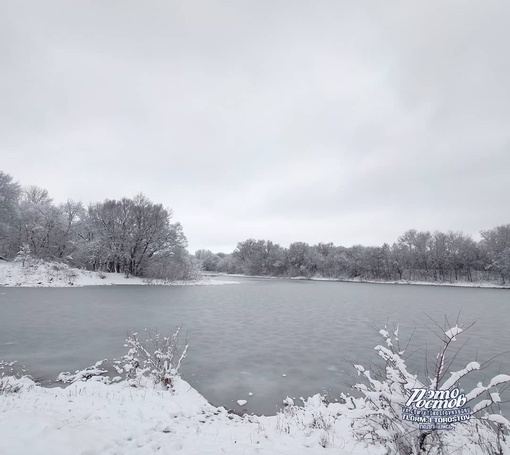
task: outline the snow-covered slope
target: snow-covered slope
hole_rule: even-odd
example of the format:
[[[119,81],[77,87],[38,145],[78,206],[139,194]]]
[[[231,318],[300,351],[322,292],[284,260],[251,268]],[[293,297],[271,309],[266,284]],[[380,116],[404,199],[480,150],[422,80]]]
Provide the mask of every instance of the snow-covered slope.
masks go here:
[[[326,453],[338,455],[381,455],[390,453],[374,433],[366,439],[367,445],[354,436],[351,424],[367,419],[365,403],[362,399],[349,397],[342,403],[326,403],[319,394],[304,401],[303,406],[294,406],[294,400],[285,400],[287,406],[275,416],[239,416],[213,406],[186,382],[176,377],[173,391],[131,386],[124,382],[105,384],[100,379],[74,383],[65,388],[42,388],[27,378],[18,379],[11,377],[0,378],[0,455],[29,455],[142,455],[158,453],[164,454],[205,455],[322,455]],[[488,453],[482,439],[479,443],[466,437],[466,429],[461,428],[449,439],[458,455],[484,455]],[[509,442],[501,441],[501,454],[510,454]],[[382,435],[386,431],[381,427],[377,434]],[[497,415],[506,426],[507,420]]]
[[[12,262],[0,261],[0,286],[17,287],[61,287],[84,286],[111,285],[134,285],[157,284],[184,285],[205,285],[236,284],[236,281],[226,280],[212,280],[205,278],[201,280],[189,282],[165,282],[158,280],[153,280],[149,281],[136,277],[132,277],[126,278],[124,274],[118,273],[102,273],[88,271],[74,268],[62,263],[52,262],[48,262],[40,260],[32,260],[23,266],[21,262]]]
[[[177,378],[174,392],[130,387],[123,383],[109,385],[92,381],[75,383],[63,389],[38,387],[28,379],[15,380],[10,378],[13,384],[22,386],[22,390],[15,393],[0,394],[0,453],[4,455],[67,455],[72,454],[91,455],[170,454],[201,455],[231,454],[248,455],[264,454],[279,455],[320,454],[351,455],[380,454],[383,450],[373,449],[369,450],[354,442],[349,432],[350,420],[339,415],[343,405],[335,404],[325,405],[318,395],[309,399],[305,408],[292,407],[277,416],[265,417],[250,416],[240,417],[211,405],[185,381]]]

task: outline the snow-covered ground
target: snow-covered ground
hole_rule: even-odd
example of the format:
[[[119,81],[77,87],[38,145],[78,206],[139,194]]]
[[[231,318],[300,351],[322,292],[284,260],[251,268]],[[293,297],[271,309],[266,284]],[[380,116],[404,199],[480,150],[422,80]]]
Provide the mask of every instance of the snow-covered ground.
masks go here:
[[[160,280],[147,280],[136,277],[132,277],[126,278],[124,274],[118,273],[105,273],[93,272],[74,268],[62,263],[33,260],[23,266],[21,262],[8,262],[0,260],[0,286],[15,287],[63,287],[109,285],[144,285],[151,284],[156,285],[160,284],[171,285],[210,285],[237,284],[237,281],[212,279],[206,277],[200,280],[188,282],[179,281],[171,282],[164,282]]]
[[[458,287],[485,288],[510,289],[510,286],[502,285],[487,281],[479,282],[469,282],[465,281],[449,282],[412,281],[410,280],[391,280],[387,281],[381,280],[376,280],[344,279],[333,279],[317,277],[313,277],[309,280],[318,281],[335,281],[348,282],[361,283],[384,284],[413,285],[442,286]],[[304,277],[297,277],[291,279],[309,279]]]
[[[64,388],[42,388],[28,378],[0,377],[0,455],[29,455],[142,455],[155,453],[193,455],[298,455],[302,454],[317,455],[327,453],[338,455],[380,455],[394,453],[381,443],[387,432],[382,427],[364,443],[355,437],[352,425],[358,426],[376,412],[367,408],[362,398],[342,397],[342,402],[328,403],[319,394],[305,400],[298,406],[290,397],[283,401],[287,406],[275,416],[236,415],[210,404],[184,380],[175,377],[173,391],[163,390],[152,387],[133,387],[124,382],[105,384],[97,377],[85,382],[76,382]],[[488,453],[486,445],[470,442],[466,428],[461,427],[450,439],[457,455],[484,455]],[[510,445],[502,440],[499,454],[510,455]],[[497,416],[505,426],[509,422],[501,416]]]
[[[0,455],[60,455],[79,454],[84,455],[175,454],[197,455],[204,454],[280,455],[319,454],[352,455],[383,454],[382,448],[367,449],[350,435],[351,418],[344,416],[347,406],[338,403],[326,405],[318,395],[308,399],[304,407],[289,406],[277,416],[261,417],[230,414],[223,408],[215,408],[185,381],[177,378],[174,392],[145,388],[134,388],[122,383],[108,385],[94,381],[74,383],[65,388],[41,388],[27,378],[17,379],[8,377],[12,386],[21,386],[21,390],[11,393],[0,393]]]
[[[481,288],[510,289],[510,285],[503,285],[487,281],[467,282],[469,281],[445,282],[415,281],[407,280],[368,280],[352,278],[326,278],[317,276],[313,277],[300,276],[289,278],[293,280],[328,281],[333,282],[345,282],[360,283],[383,284],[414,285],[443,286]],[[290,279],[287,277],[257,276],[242,274],[236,274],[216,273],[206,272],[210,276],[237,277],[252,278],[275,279]]]

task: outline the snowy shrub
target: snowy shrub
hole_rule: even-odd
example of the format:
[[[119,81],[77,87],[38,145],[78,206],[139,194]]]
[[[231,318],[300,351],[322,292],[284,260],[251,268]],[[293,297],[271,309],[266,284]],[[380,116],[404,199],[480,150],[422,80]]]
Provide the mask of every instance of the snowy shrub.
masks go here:
[[[102,364],[106,361],[106,359],[101,361],[96,362],[93,366],[90,366],[83,370],[78,370],[74,373],[64,372],[60,373],[56,380],[66,383],[73,383],[75,382],[92,380],[109,383],[110,381],[108,377],[104,375],[109,371],[104,369],[100,368]]]
[[[175,377],[179,375],[179,370],[182,362],[187,355],[188,344],[181,346],[179,340],[179,336],[181,328],[179,325],[172,336],[163,336],[156,331],[145,330],[146,339],[145,342],[139,339],[137,332],[128,336],[125,346],[129,348],[128,353],[119,360],[116,361],[114,366],[118,373],[124,377],[130,384],[135,386],[151,384],[169,389],[173,387]]]
[[[153,279],[160,280],[164,282],[181,281],[194,281],[202,278],[202,275],[199,261],[189,255],[187,252],[183,251],[170,257],[161,257],[149,264],[144,272],[144,277],[149,284]]]
[[[460,386],[461,381],[472,372],[480,369],[480,364],[476,362],[469,362],[464,369],[450,373],[448,379],[446,370],[450,365],[456,354],[450,355],[450,349],[463,329],[457,326],[451,327],[447,324],[439,335],[441,345],[434,363],[429,370],[433,374],[422,383],[416,375],[409,372],[403,357],[405,350],[400,348],[398,336],[398,325],[392,332],[386,327],[380,331],[385,343],[374,348],[383,361],[383,367],[367,369],[360,365],[353,365],[364,381],[353,386],[364,396],[366,404],[357,408],[358,413],[352,424],[354,435],[368,446],[382,446],[388,455],[415,455],[422,454],[439,455],[479,453],[481,448],[485,454],[501,455],[510,453],[506,441],[510,427],[510,422],[500,414],[498,403],[501,401],[498,388],[510,382],[510,376],[501,374],[497,375],[485,386],[481,383],[465,395],[465,405],[471,407],[472,413],[470,420],[454,423],[451,430],[425,429],[420,430],[418,423],[402,419],[402,409],[410,397],[413,389],[424,389],[436,391],[452,391]]]
[[[0,376],[0,395],[6,395],[12,393],[16,393],[20,391],[21,389],[21,385],[17,384],[12,384],[10,377],[8,377]]]
[[[30,262],[31,256],[31,251],[30,247],[27,243],[23,243],[17,254],[15,258],[15,261],[20,262],[22,263],[22,267],[24,267],[26,263]]]
[[[329,447],[327,446],[333,445],[334,441],[334,440],[331,439],[331,433],[327,432],[329,431],[323,431],[319,437],[319,444],[324,448]]]
[[[302,397],[303,406],[294,405],[294,400],[288,397],[283,402],[284,408],[277,413],[276,418],[276,430],[282,433],[293,435],[302,435],[315,441],[315,443],[325,448],[334,445],[335,435],[335,423],[344,408],[338,403],[329,403],[324,395],[317,394],[305,400]]]
[[[18,393],[21,389],[21,385],[14,383],[12,379],[15,379],[14,372],[14,366],[16,362],[7,362],[0,359],[0,395],[4,395],[12,393]],[[7,369],[8,375],[4,374]]]

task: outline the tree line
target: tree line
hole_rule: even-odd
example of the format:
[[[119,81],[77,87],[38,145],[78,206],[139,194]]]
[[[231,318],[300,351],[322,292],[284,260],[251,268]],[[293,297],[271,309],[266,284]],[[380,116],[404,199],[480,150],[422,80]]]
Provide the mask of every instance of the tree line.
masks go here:
[[[287,249],[269,240],[259,240],[249,239],[239,243],[231,254],[216,253],[206,250],[200,250],[195,253],[206,271],[264,276],[291,277],[318,277],[342,279],[381,280],[387,281],[400,280],[444,282],[469,281],[496,281],[505,284],[510,278],[510,224],[500,226],[481,232],[482,239],[477,242],[469,236],[459,232],[436,232],[408,230],[392,245],[372,246],[355,245],[350,247],[336,246],[332,243],[322,243],[311,245],[301,242],[291,243]]]
[[[0,171],[0,257],[6,260],[29,257],[64,262],[72,266],[96,271],[119,272],[135,276],[166,279],[188,279],[196,277],[199,267],[196,260],[188,254],[186,238],[179,223],[172,223],[172,211],[152,202],[142,194],[129,198],[94,203],[86,207],[80,202],[70,200],[60,204],[55,204],[46,190],[35,186],[22,187],[9,175]]]
[[[296,241],[285,248],[269,240],[249,239],[239,243],[233,252],[229,254],[198,250],[193,258],[187,251],[187,241],[180,224],[172,221],[172,211],[152,202],[142,194],[132,197],[94,203],[86,207],[80,202],[70,200],[56,205],[46,190],[35,186],[22,187],[9,175],[0,171],[0,257],[7,260],[30,257],[64,262],[72,266],[96,271],[119,272],[135,276],[166,279],[189,279],[198,276],[200,267],[206,271],[264,276],[313,277],[371,280],[400,280],[445,282],[466,281],[498,281],[504,284],[510,280],[510,224],[483,231],[479,242],[460,232],[436,232],[408,230],[391,245],[373,246],[354,245],[350,247],[336,246],[332,243],[309,244]]]

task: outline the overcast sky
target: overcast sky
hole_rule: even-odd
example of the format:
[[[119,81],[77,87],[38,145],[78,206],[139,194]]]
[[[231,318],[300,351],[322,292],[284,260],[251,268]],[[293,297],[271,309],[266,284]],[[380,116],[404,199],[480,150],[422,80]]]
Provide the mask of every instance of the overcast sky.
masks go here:
[[[192,252],[199,248],[228,252],[246,238],[270,239],[286,246],[293,241],[375,245],[394,241],[406,230],[460,230],[469,234],[510,222],[510,4],[509,0],[343,1],[150,1],[128,0],[70,1],[4,1],[0,7],[0,168],[25,185],[33,184],[47,188],[56,202],[70,198],[87,203],[142,193],[174,210],[174,220],[182,223]]]

